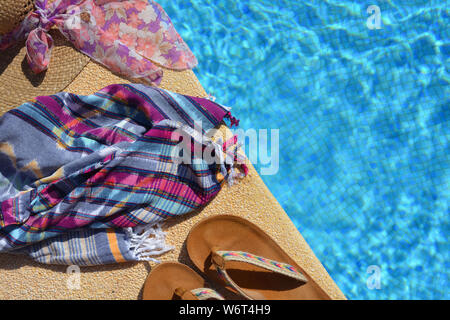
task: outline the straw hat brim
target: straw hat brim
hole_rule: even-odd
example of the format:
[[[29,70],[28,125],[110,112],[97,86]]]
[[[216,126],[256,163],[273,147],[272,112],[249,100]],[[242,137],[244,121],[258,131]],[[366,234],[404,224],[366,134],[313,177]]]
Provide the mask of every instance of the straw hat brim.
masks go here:
[[[54,94],[61,91],[64,91],[82,95],[89,95],[109,85],[136,82],[113,73],[108,69],[92,60],[80,53],[83,57],[79,57],[81,61],[78,65],[79,71],[75,72],[73,67],[71,76],[65,79],[65,85],[61,84],[57,85],[61,75],[50,73],[50,67],[45,76],[45,81],[56,84],[52,87],[48,87],[44,88],[37,86],[32,89],[24,83],[14,81],[21,77],[22,70],[15,70],[16,74],[13,73],[14,69],[6,69],[0,76],[0,116],[7,111],[21,105],[37,96]],[[192,70],[176,71],[162,67],[164,73],[162,81],[159,87],[175,92],[192,96],[205,97],[208,95],[203,88]],[[7,70],[9,74],[9,81],[12,83],[7,83],[7,78],[2,78]],[[62,70],[55,64],[52,66],[58,70]],[[17,59],[25,59],[23,56],[14,58]],[[63,65],[64,61],[57,61]],[[4,54],[0,52],[0,58]],[[5,96],[10,97],[5,100]]]
[[[90,58],[77,50],[56,30],[51,29],[50,32],[54,42],[54,46],[51,53],[51,59],[47,70],[37,75],[32,72],[28,64],[26,57],[26,49],[24,43],[20,43],[4,51],[0,51],[0,111],[2,114],[5,109],[22,104],[36,96],[53,94],[64,89],[75,79],[90,60]]]
[[[111,84],[119,84],[136,82],[113,73],[103,66],[91,60],[83,69],[81,73],[66,87],[63,91],[81,95],[90,95]],[[163,67],[164,74],[163,75],[162,81],[159,87],[174,92],[191,96],[200,97],[206,97],[207,95],[196,76],[192,70],[175,71]]]
[[[24,48],[15,49],[17,54],[8,53],[14,55],[11,62],[3,69],[4,59],[8,59],[8,55],[0,51],[0,116],[7,111],[19,106],[37,96],[48,95],[63,91],[84,95],[89,95],[109,85],[136,82],[113,73],[109,70],[73,48],[69,43],[55,32],[52,37],[57,38],[58,42],[53,50],[49,67],[38,83],[32,81],[37,81],[29,68],[26,61]],[[162,81],[159,87],[175,92],[192,96],[203,97],[208,96],[192,70],[176,71],[162,67],[164,73]]]

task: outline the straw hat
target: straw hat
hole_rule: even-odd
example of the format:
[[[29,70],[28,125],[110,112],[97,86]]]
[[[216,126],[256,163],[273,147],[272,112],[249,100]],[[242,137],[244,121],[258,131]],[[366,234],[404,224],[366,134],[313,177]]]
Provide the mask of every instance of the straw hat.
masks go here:
[[[48,95],[63,91],[86,95],[91,94],[111,84],[120,83],[130,83],[128,79],[118,76],[75,49],[56,29],[51,29],[50,33],[54,41],[54,45],[48,69],[43,73],[36,75],[32,72],[26,60],[26,52],[23,41],[15,46],[4,51],[0,51],[0,116],[8,110],[21,104],[39,95]],[[175,71],[164,68],[164,77],[160,87],[181,93],[197,96],[207,96],[205,92],[199,83],[192,70]],[[33,0],[1,0],[0,11],[0,34],[7,33],[17,26],[33,8]],[[50,3],[56,0],[49,0]]]
[[[50,33],[54,41],[54,45],[48,70],[37,75],[32,72],[26,60],[26,49],[23,41],[4,51],[0,51],[0,106],[2,109],[6,107],[17,106],[38,95],[46,95],[55,93],[61,91],[69,85],[88,63],[90,59],[82,53],[78,51],[56,30],[51,29]],[[0,34],[5,34],[11,31],[18,26],[28,13],[34,9],[33,0],[1,0],[0,13]]]

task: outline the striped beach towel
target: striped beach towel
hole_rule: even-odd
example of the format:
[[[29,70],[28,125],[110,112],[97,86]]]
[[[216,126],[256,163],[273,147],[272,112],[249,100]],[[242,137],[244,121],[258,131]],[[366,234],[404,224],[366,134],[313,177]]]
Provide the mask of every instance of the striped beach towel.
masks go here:
[[[63,92],[52,96],[42,96],[4,114],[0,119],[0,252],[26,254],[37,261],[48,264],[95,265],[129,261],[148,260],[171,249],[166,243],[159,223],[168,218],[188,213],[207,204],[220,190],[223,182],[236,176],[238,171],[233,169],[236,156],[230,160],[229,143],[214,142],[209,133],[227,117],[236,122],[228,109],[208,99],[192,97],[138,84],[126,85],[111,85],[90,96],[82,96]]]

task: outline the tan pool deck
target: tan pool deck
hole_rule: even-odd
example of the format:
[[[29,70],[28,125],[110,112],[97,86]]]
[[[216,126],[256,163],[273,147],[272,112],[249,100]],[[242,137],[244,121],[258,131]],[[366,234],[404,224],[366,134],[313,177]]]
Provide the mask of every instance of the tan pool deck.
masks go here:
[[[333,299],[346,299],[343,294],[334,282],[279,204],[251,165],[249,175],[238,184],[231,187],[225,186],[216,198],[202,210],[168,222],[165,228],[167,232],[167,242],[176,248],[172,251],[158,258],[162,261],[177,260],[192,267],[186,252],[185,240],[190,229],[195,223],[205,217],[220,214],[230,214],[243,217],[258,225],[277,241],[296,262],[306,270]],[[39,264],[28,258],[7,254],[0,254],[0,299],[50,299],[140,299],[144,282],[150,270],[156,264],[147,262],[129,263],[91,267],[82,267],[80,277],[80,289],[68,290],[67,282],[69,278],[66,266],[52,266]],[[70,86],[64,91],[87,95],[113,83],[124,83],[128,81],[116,76],[97,64],[90,62]],[[203,97],[207,95],[192,71],[175,72],[167,70],[161,87],[173,91],[184,94]],[[222,289],[210,284],[223,293]],[[227,130],[224,126],[221,130]]]

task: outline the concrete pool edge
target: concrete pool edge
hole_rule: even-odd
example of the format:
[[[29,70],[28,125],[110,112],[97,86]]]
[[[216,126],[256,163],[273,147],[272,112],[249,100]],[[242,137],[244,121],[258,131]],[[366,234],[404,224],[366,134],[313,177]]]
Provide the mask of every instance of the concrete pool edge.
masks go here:
[[[252,166],[250,166],[249,176],[232,187],[226,186],[210,204],[200,211],[166,223],[167,241],[176,248],[159,259],[163,261],[177,260],[192,267],[184,245],[187,234],[194,224],[205,217],[220,214],[229,214],[241,216],[255,223],[273,237],[286,252],[334,299],[346,299],[343,294],[328,274],[307,243]],[[69,289],[68,282],[71,278],[66,266],[49,266],[36,263],[29,258],[6,254],[0,254],[0,299],[133,299],[140,298],[143,284],[148,273],[155,263],[131,263],[81,268],[79,288]],[[89,94],[113,83],[124,83],[129,82],[119,77],[112,76],[109,71],[91,61],[78,77],[65,91],[81,94]],[[205,91],[192,71],[176,72],[167,70],[161,87],[180,93],[196,96],[207,96]],[[82,79],[90,79],[89,84]],[[220,130],[228,130],[223,125]]]

